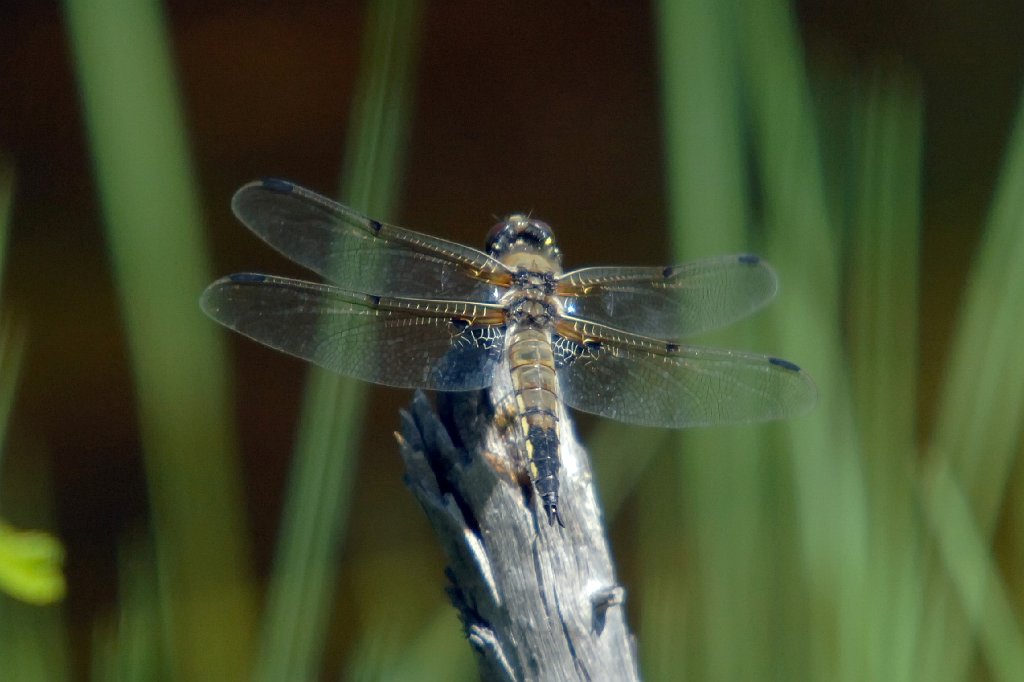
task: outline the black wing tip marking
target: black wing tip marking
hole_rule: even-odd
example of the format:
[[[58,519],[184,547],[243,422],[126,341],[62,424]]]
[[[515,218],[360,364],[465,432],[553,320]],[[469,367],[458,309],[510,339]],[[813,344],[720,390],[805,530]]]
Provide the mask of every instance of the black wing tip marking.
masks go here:
[[[238,189],[233,196],[231,204],[233,212],[241,221],[252,229],[258,234],[262,235],[262,230],[255,229],[249,218],[254,211],[259,211],[258,207],[265,198],[261,195],[265,192],[271,192],[277,194],[289,194],[301,192],[301,187],[283,179],[271,178],[266,178],[247,183]],[[255,200],[256,207],[252,206]]]
[[[762,258],[756,254],[744,253],[734,256],[737,263],[749,266],[756,266],[765,264]],[[676,265],[668,266],[663,269],[661,274],[664,279],[669,279],[675,276],[687,268],[687,264]]]
[[[233,283],[248,284],[262,283],[267,280],[267,276],[262,274],[254,273],[235,273],[226,277],[227,280]]]
[[[200,296],[199,301],[200,307],[205,313],[222,322],[220,310],[226,286],[237,285],[259,284],[269,280],[268,276],[256,273],[236,273],[221,278],[209,285]]]
[[[769,357],[768,360],[770,364],[794,372],[798,373],[802,371],[798,365],[786,360],[774,357]]]
[[[340,211],[353,216],[363,219],[374,234],[380,233],[384,226],[380,221],[367,217],[352,209],[339,204],[328,198],[287,180],[276,178],[264,178],[244,186],[239,190],[239,194],[251,188],[256,188],[282,194],[295,194],[327,209],[336,212]]]
[[[270,191],[286,194],[291,193],[296,189],[296,185],[286,180],[275,178],[264,178],[257,182],[259,186]]]

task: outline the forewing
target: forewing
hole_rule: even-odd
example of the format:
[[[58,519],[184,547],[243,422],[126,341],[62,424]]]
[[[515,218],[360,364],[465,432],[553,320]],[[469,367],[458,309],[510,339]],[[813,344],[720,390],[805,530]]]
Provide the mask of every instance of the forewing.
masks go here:
[[[236,216],[257,235],[290,259],[314,271],[343,289],[384,296],[481,301],[496,301],[497,287],[507,285],[512,276],[504,265],[482,252],[463,245],[376,221],[314,192],[281,180],[267,180],[248,184],[237,191],[231,203]]]
[[[684,346],[631,335],[580,320],[565,319],[559,322],[555,344],[559,386],[564,402],[576,409],[634,424],[678,428],[691,426],[748,423],[783,418],[805,413],[817,402],[816,389],[808,374],[790,362],[767,356],[727,350]]]
[[[671,267],[602,267],[586,268],[567,273],[559,279],[557,292],[562,295],[567,312],[574,316],[644,336],[675,339],[683,338],[722,327],[751,314],[772,299],[778,288],[776,275],[771,267],[757,256],[740,254],[711,258]]]
[[[480,389],[489,385],[504,342],[503,312],[500,307],[480,304],[389,298],[347,292],[332,286],[264,275],[236,274],[217,281],[206,290],[201,299],[202,310],[223,325],[268,346],[309,361],[343,375],[388,386],[453,391]]]

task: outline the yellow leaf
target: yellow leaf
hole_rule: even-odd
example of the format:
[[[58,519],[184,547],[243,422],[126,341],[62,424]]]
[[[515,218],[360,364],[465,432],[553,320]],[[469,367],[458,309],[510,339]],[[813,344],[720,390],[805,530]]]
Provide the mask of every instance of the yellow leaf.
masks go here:
[[[25,602],[40,605],[51,603],[61,599],[65,593],[66,587],[62,569],[64,550],[60,542],[53,535],[39,531],[19,531],[0,521],[0,589]]]

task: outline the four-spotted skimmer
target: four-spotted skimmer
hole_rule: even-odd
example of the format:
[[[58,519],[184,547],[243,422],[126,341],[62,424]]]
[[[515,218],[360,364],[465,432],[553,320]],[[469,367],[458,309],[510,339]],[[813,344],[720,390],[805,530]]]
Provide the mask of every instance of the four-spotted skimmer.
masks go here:
[[[512,215],[491,230],[486,252],[380,222],[308,190],[278,179],[242,186],[233,199],[234,213],[257,235],[292,260],[320,274],[330,285],[259,274],[235,274],[214,282],[202,295],[202,308],[218,322],[255,340],[344,375],[388,386],[458,392],[488,388],[499,365],[509,370],[515,397],[510,409],[534,487],[551,523],[562,522],[558,507],[558,400],[580,410],[635,424],[669,427],[751,422],[787,417],[807,411],[817,401],[814,384],[806,373],[789,361],[763,355],[679,344],[677,340],[734,322],[766,304],[777,291],[777,277],[765,261],[748,254],[724,256],[671,267],[594,267],[562,272],[560,252],[548,225],[525,215]]]

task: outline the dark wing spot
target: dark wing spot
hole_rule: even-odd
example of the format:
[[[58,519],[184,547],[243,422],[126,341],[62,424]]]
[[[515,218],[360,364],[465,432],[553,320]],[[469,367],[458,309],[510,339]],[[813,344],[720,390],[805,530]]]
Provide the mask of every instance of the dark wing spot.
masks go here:
[[[773,365],[777,366],[790,371],[797,372],[801,371],[800,367],[793,363],[783,359],[772,357],[769,358],[769,363]]]
[[[368,219],[369,224],[371,228],[375,234],[380,232],[382,225],[379,221],[372,219]]]
[[[291,183],[285,180],[274,178],[268,178],[261,181],[263,187],[269,190],[281,193],[291,193],[294,189],[295,186]]]
[[[237,273],[229,276],[229,278],[232,282],[249,284],[247,283],[259,283],[266,280],[266,276],[261,274],[253,273]]]
[[[670,353],[679,352],[680,348],[679,344],[671,343],[665,343],[665,350]]]
[[[595,340],[585,340],[583,344],[590,353],[593,353],[602,349],[602,342]]]
[[[379,307],[381,297],[376,295],[369,295],[369,297],[371,301],[372,307]]]
[[[760,257],[752,254],[743,254],[738,256],[738,262],[748,265],[758,265],[761,261]]]
[[[451,323],[457,333],[462,333],[470,326],[470,322],[464,319],[460,318],[452,318]]]
[[[663,277],[667,279],[675,275],[677,268],[676,266],[669,266],[665,267],[662,273]]]

